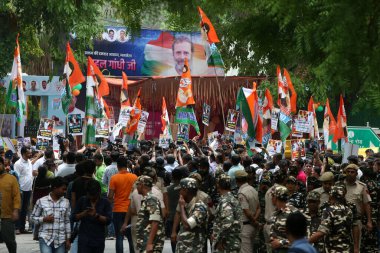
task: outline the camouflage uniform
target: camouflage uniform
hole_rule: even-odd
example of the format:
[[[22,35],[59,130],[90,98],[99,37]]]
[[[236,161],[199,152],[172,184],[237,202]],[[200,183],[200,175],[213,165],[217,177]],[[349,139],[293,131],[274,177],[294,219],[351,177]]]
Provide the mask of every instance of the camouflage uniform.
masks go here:
[[[142,199],[141,207],[139,210],[137,216],[137,221],[136,225],[137,231],[137,243],[136,248],[141,252],[145,252],[147,244],[151,229],[151,221],[155,221],[158,222],[158,229],[153,242],[153,252],[158,253],[162,252],[165,238],[163,220],[161,212],[161,207],[159,199],[153,195],[151,191]],[[141,183],[148,186],[152,187],[153,181],[150,177],[146,176],[139,176],[137,183]]]
[[[212,252],[227,252],[236,253],[240,252],[240,248],[241,240],[240,236],[241,228],[241,222],[242,210],[240,206],[239,201],[233,196],[231,192],[229,192],[221,196],[220,201],[216,209],[213,230],[213,245],[220,243],[223,245],[224,250],[222,251],[216,249]],[[230,181],[230,177],[226,175],[222,175],[219,180]]]
[[[304,216],[307,218],[308,224],[308,230],[307,232],[309,237],[316,232],[317,232],[319,227],[321,223],[322,215],[322,210],[318,207],[318,212],[312,216],[310,212],[308,207],[307,206],[303,212]],[[317,192],[313,191],[308,194],[307,199],[307,200],[320,201],[320,194]],[[313,244],[314,247],[316,248],[318,252],[325,252],[324,249],[324,241],[320,241]]]
[[[378,240],[377,239],[378,234],[377,225],[377,218],[379,214],[378,205],[380,190],[376,182],[370,179],[364,179],[363,181],[367,186],[368,191],[372,201],[371,202],[371,215],[373,226],[373,230],[370,232],[365,228],[362,229],[362,235],[361,252],[371,253],[374,252],[379,252]],[[365,214],[362,219],[363,223],[363,224],[367,224],[367,218]]]
[[[192,221],[192,228],[188,230],[185,229],[182,223],[181,223],[179,232],[177,238],[176,253],[202,253],[204,249],[204,246],[207,240],[206,227],[207,229],[207,205],[201,201],[199,201],[194,197],[190,202],[185,205],[185,210],[187,218]],[[180,181],[180,187],[190,189],[198,189],[197,183],[195,179],[185,178]]]
[[[300,192],[295,192],[289,197],[288,202],[291,205],[295,207],[300,209],[304,209],[306,204],[305,201],[305,195]]]
[[[286,252],[290,245],[287,238],[286,229],[285,231],[287,217],[292,213],[298,211],[298,209],[287,203],[284,209],[276,209],[273,214],[270,221],[270,239],[271,241],[275,239],[279,240],[281,244],[281,247],[273,251],[275,252]],[[288,196],[288,191],[286,187],[282,186],[278,186],[274,189],[273,193],[277,198],[282,200],[286,200]]]
[[[352,240],[351,233],[352,235],[352,226],[354,218],[352,211],[349,205],[345,203],[344,197],[345,195],[345,190],[343,185],[337,185],[332,187],[331,191],[331,195],[337,199],[337,203],[331,204],[323,210],[321,224],[317,230],[325,234],[325,242],[326,252],[333,253],[349,253],[351,248]]]

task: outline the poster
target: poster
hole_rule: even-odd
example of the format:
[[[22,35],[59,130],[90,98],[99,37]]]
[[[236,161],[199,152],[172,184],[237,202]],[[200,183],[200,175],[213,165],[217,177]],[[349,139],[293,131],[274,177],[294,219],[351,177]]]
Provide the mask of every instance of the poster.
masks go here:
[[[270,139],[268,142],[267,148],[266,148],[270,156],[272,156],[277,153],[282,153],[282,141],[280,140],[276,140]]]
[[[178,125],[177,142],[187,142],[189,139],[189,131],[190,129],[189,124],[178,124]]]
[[[215,132],[208,133],[207,136],[208,144],[211,145],[211,143],[215,142],[214,141],[219,135],[218,131],[213,131]]]
[[[296,124],[298,117],[298,115],[292,115],[292,129],[291,136],[294,137],[301,138],[303,137],[303,133],[296,130],[296,126],[297,122]]]
[[[69,114],[68,117],[68,129],[69,129],[68,133],[74,136],[81,135],[83,134],[82,127],[82,119],[80,114]]]
[[[0,136],[4,137],[15,138],[16,132],[16,127],[15,129],[16,123],[16,118],[15,114],[0,114],[0,120],[2,119],[0,128],[1,126],[1,131]]]
[[[52,101],[52,106],[54,110],[59,110],[61,106],[61,98],[53,98]]]
[[[271,113],[271,129],[274,131],[278,131],[278,124],[280,109],[276,108],[274,108]]]
[[[138,134],[140,134],[144,133],[147,122],[148,121],[149,113],[145,111],[141,111],[141,115],[140,119],[138,123],[137,130]]]
[[[166,149],[170,147],[169,146],[171,142],[171,136],[169,135],[160,134],[159,137],[159,147]]]
[[[304,110],[299,110],[297,115],[293,118],[293,127],[296,132],[305,133],[310,133],[311,123],[310,125],[309,116],[309,112]]]
[[[109,120],[105,118],[98,118],[96,119],[95,130],[95,137],[98,138],[108,138],[109,136]]]
[[[294,139],[296,140],[291,140],[291,156],[292,160],[295,160],[299,158],[304,158],[306,157],[305,148],[305,140],[303,139]],[[301,157],[298,157],[299,155],[300,152]]]
[[[240,113],[237,111],[229,108],[227,118],[226,130],[230,131],[235,132],[237,124],[237,119],[238,121],[239,115]]]
[[[53,149],[54,155],[56,159],[59,159],[59,155],[60,147],[58,140],[59,140],[58,136],[59,136],[63,137],[64,133],[63,129],[53,129]]]
[[[49,119],[45,118],[44,118],[40,120],[39,128],[37,134],[37,138],[48,140],[51,140],[52,138],[52,132],[54,125],[54,120]]]
[[[183,32],[165,31],[149,29],[141,29],[139,35],[131,36],[126,27],[116,26],[108,26],[98,38],[93,41],[93,47],[89,48],[85,51],[85,56],[91,56],[95,63],[105,75],[120,76],[122,70],[129,76],[180,76],[182,72],[183,62],[183,58],[177,56],[173,53],[179,46],[188,57],[192,75],[197,76],[216,76],[214,75],[224,76],[224,69],[220,67],[208,67],[207,59],[202,37],[200,32]]]
[[[118,123],[121,127],[125,127],[128,123],[130,119],[130,114],[133,109],[133,107],[128,106],[126,107],[122,107],[119,114]]]
[[[48,139],[38,138],[37,139],[36,149],[41,151],[45,151],[49,145],[49,141]]]
[[[202,117],[202,123],[207,126],[209,125],[210,119],[211,107],[205,103],[203,104]]]

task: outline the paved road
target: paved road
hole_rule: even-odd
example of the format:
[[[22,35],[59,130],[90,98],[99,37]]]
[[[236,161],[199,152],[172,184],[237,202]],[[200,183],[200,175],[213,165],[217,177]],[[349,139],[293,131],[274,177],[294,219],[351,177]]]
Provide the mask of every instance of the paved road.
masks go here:
[[[21,235],[17,235],[16,238],[18,248],[17,252],[20,253],[38,253],[40,252],[38,242],[32,240],[32,235],[30,234],[23,234]],[[115,251],[115,240],[106,240],[106,242],[105,253],[114,253]],[[171,253],[170,241],[166,240],[165,242],[164,249],[163,253]],[[8,252],[6,248],[5,244],[0,244],[0,253],[6,253]],[[128,241],[124,239],[124,252],[129,252],[128,245]]]

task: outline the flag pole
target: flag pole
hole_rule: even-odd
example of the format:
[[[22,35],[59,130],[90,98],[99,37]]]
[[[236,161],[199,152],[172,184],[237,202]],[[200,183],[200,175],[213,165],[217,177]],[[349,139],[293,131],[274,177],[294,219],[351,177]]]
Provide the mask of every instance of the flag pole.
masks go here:
[[[220,84],[218,78],[217,71],[216,73],[216,68],[214,65],[213,69],[214,68],[215,77],[217,82],[219,94],[219,98],[221,105],[222,111],[223,123],[223,127],[224,127],[226,122],[225,121],[225,116],[224,107],[221,94],[221,89]],[[211,55],[210,56],[211,58]]]

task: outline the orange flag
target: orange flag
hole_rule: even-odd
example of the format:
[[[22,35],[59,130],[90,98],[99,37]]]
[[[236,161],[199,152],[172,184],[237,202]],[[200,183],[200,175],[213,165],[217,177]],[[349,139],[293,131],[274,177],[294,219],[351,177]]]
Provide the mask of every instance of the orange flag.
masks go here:
[[[121,107],[130,106],[130,104],[128,96],[128,80],[127,76],[123,70],[122,73],[122,86],[120,95],[120,99]]]
[[[82,73],[80,67],[75,58],[71,50],[69,42],[67,42],[66,47],[66,55],[65,68],[67,72],[65,72],[69,75],[68,79],[71,90],[75,85],[85,82],[85,78]]]
[[[290,76],[287,70],[284,67],[284,71],[285,81],[286,81],[289,88],[291,94],[290,95],[290,100],[291,112],[294,114],[298,113],[297,112],[297,104],[296,106],[297,100],[297,94],[292,83]]]
[[[192,82],[190,70],[187,57],[185,59],[182,76],[180,81],[179,88],[177,96],[176,107],[183,107],[189,105],[195,104],[195,102],[192,91]]]
[[[308,105],[308,110],[309,112],[313,112],[313,125],[310,130],[310,137],[313,138],[319,138],[319,133],[318,126],[314,104],[313,96],[311,96]]]
[[[170,138],[172,138],[170,126],[170,122],[167,108],[165,99],[166,98],[162,97],[162,112],[161,119],[162,127],[161,129],[164,135],[166,136],[170,136]]]
[[[108,84],[99,68],[98,68],[91,57],[88,57],[88,73],[91,73],[96,80],[97,86],[97,93],[98,99],[103,98],[101,97],[105,96],[109,95],[109,88]]]
[[[337,118],[337,122],[333,138],[333,142],[336,143],[339,139],[343,139],[344,138],[347,143],[347,121],[345,109],[344,104],[343,97],[344,96],[340,95],[340,103]]]
[[[202,31],[206,33],[207,37],[207,39],[210,44],[220,42],[217,35],[215,30],[214,27],[209,19],[200,7],[198,5],[199,16],[200,14],[201,20],[200,25],[202,29]]]
[[[273,99],[269,89],[266,88],[265,93],[264,103],[263,108],[263,114],[265,114],[268,110],[272,110],[273,106]]]
[[[130,119],[127,126],[127,131],[126,129],[127,134],[132,135],[136,132],[139,120],[140,120],[142,108],[140,100],[141,92],[141,88],[140,88],[137,95],[136,99],[134,103],[133,108],[130,114]]]
[[[331,111],[329,103],[329,99],[327,97],[326,103],[324,115],[323,129],[324,133],[324,142],[326,147],[328,147],[329,137],[335,133],[336,123],[335,119]]]

